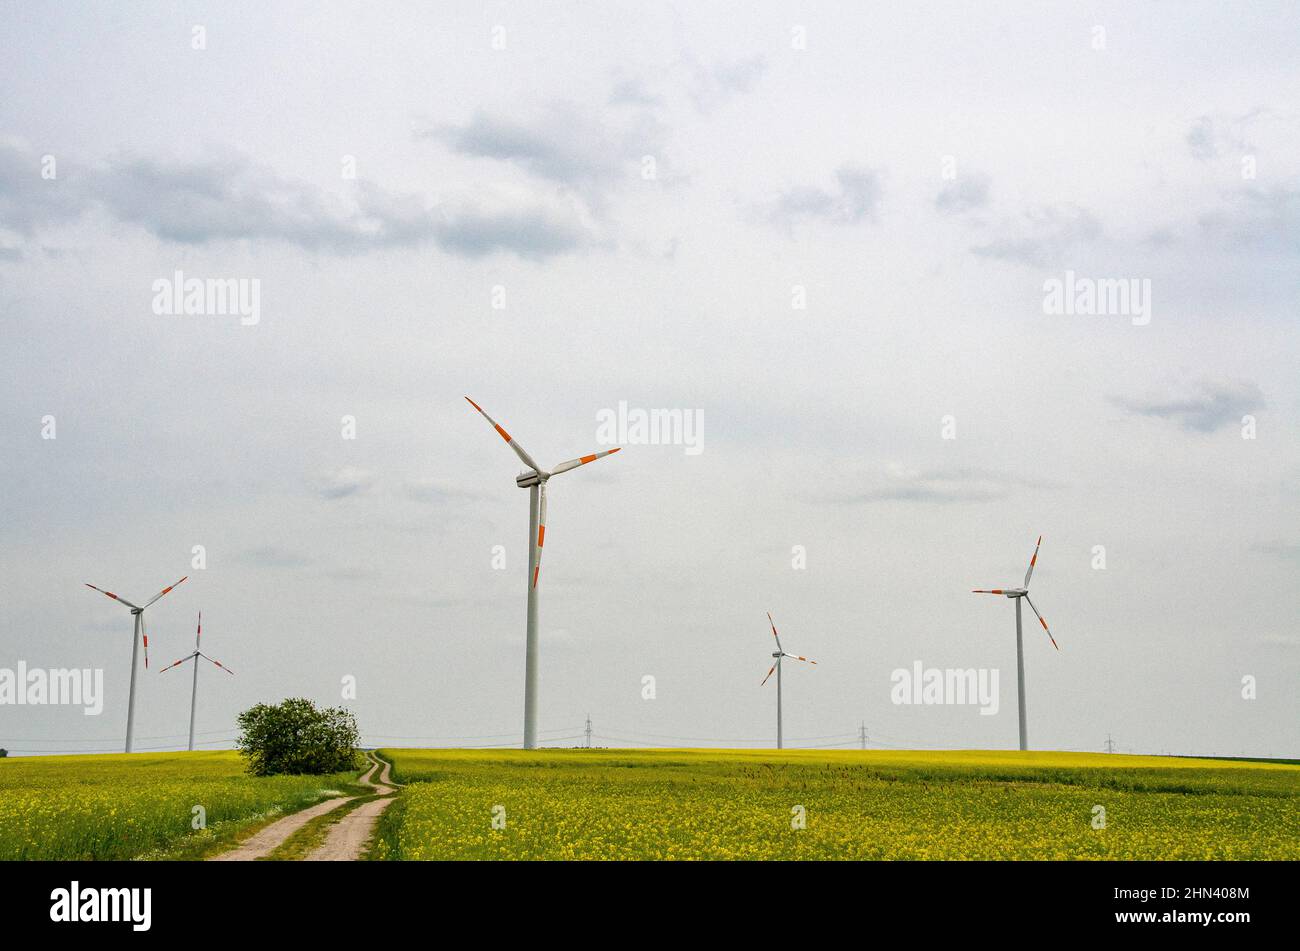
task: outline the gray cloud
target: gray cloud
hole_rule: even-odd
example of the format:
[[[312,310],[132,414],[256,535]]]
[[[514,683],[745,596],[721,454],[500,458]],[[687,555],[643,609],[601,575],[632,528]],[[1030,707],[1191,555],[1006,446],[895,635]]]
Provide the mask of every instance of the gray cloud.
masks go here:
[[[373,475],[369,471],[352,467],[344,467],[332,472],[326,473],[317,481],[317,491],[322,498],[329,500],[335,500],[363,494],[369,491],[375,481]]]
[[[979,173],[965,176],[949,184],[940,191],[935,202],[936,209],[945,214],[961,213],[986,206],[990,196],[990,181],[988,177]]]
[[[417,133],[417,137],[439,140],[459,154],[510,163],[535,177],[576,190],[598,207],[605,191],[618,182],[631,178],[633,166],[646,154],[654,155],[659,162],[663,162],[664,129],[648,108],[635,108],[597,118],[594,113],[569,102],[549,104],[538,117],[529,121],[511,121],[479,111],[463,125],[446,125]],[[625,106],[633,104],[633,96],[642,95],[639,86],[622,85],[614,90]]]
[[[1188,392],[1180,396],[1155,395],[1142,398],[1112,396],[1111,401],[1132,414],[1168,420],[1176,423],[1185,430],[1208,433],[1229,425],[1239,425],[1243,415],[1256,411],[1264,405],[1264,397],[1259,387],[1251,382],[1201,380],[1192,386]]]
[[[1269,189],[1257,188],[1243,189],[1229,196],[1225,207],[1200,216],[1198,223],[1203,235],[1232,249],[1291,256],[1300,253],[1300,189],[1292,189],[1279,185]]]
[[[77,177],[69,178],[65,167],[55,179],[42,178],[40,156],[16,145],[0,143],[0,232],[7,231],[29,238],[40,227],[79,217],[83,207],[77,196]]]
[[[1233,116],[1202,115],[1195,120],[1187,132],[1185,139],[1189,154],[1198,161],[1207,162],[1233,152],[1240,153],[1253,151],[1253,147],[1247,139],[1247,129],[1258,120],[1274,117],[1272,111],[1265,109],[1256,109],[1244,114]]]
[[[820,501],[842,504],[887,502],[952,503],[989,501],[1007,497],[1018,489],[1039,489],[1052,487],[1050,483],[1018,477],[1004,471],[974,467],[949,467],[926,470],[912,470],[899,467],[891,467],[884,470],[865,474],[856,480],[861,487],[821,496]]]
[[[433,238],[435,217],[408,196],[406,201],[388,196],[372,185],[358,188],[356,207],[349,208],[338,198],[311,184],[282,179],[269,169],[234,155],[195,162],[172,162],[137,158],[115,164],[96,177],[94,197],[118,220],[139,225],[161,239],[183,244],[245,239],[282,241],[305,249],[351,253],[368,248],[421,243]],[[390,218],[392,211],[403,206],[411,210]]]
[[[646,107],[663,105],[663,99],[650,91],[642,80],[635,78],[621,80],[616,83],[608,99],[608,105],[626,105]]]
[[[274,546],[265,546],[241,552],[237,557],[241,564],[262,568],[293,568],[304,567],[310,564],[310,559],[298,552]]]
[[[470,207],[451,213],[437,228],[439,244],[445,250],[467,257],[479,257],[501,250],[509,250],[523,258],[540,260],[594,244],[594,239],[577,218],[565,219],[543,208],[496,212]]]
[[[439,480],[429,479],[409,480],[402,486],[402,493],[411,500],[426,503],[463,502],[496,498],[490,494],[463,489]]]
[[[138,226],[163,241],[194,245],[236,240],[279,241],[308,251],[347,254],[434,245],[449,253],[473,258],[504,250],[535,261],[591,245],[592,236],[576,212],[543,205],[492,207],[470,204],[431,206],[418,195],[392,193],[370,182],[357,182],[346,195],[332,193],[309,183],[288,179],[235,153],[193,162],[130,157],[109,164],[56,191],[25,167],[31,162],[13,149],[0,147],[0,208],[5,226],[26,236],[97,206],[116,220]]]
[[[1215,129],[1213,121],[1208,117],[1201,117],[1196,121],[1188,132],[1185,139],[1190,154],[1199,161],[1208,161],[1216,157],[1219,153],[1218,135]]]
[[[1300,560],[1300,543],[1287,543],[1276,542],[1255,544],[1251,549],[1256,553],[1287,560]]]
[[[768,67],[763,56],[756,55],[725,63],[718,63],[707,66],[687,56],[691,71],[689,94],[696,107],[701,113],[708,114],[736,96],[748,94],[755,88]]]
[[[1038,267],[1050,266],[1060,261],[1063,256],[1099,239],[1101,235],[1101,225],[1091,213],[1075,205],[1045,208],[1028,214],[1010,230],[1018,232],[980,245],[972,246],[971,251],[978,256]]]
[[[837,187],[831,190],[807,186],[793,188],[784,192],[766,208],[766,219],[788,231],[800,222],[807,220],[820,220],[836,224],[848,225],[876,220],[883,192],[880,174],[874,170],[845,165],[835,173]]]

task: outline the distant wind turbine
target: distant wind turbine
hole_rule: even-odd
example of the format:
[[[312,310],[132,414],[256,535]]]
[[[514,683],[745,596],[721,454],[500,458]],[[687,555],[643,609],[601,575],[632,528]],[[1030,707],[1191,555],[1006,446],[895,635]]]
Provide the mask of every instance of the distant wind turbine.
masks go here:
[[[777,676],[777,749],[783,749],[783,726],[781,660],[786,657],[815,665],[817,663],[805,657],[784,652],[773,620],[769,611],[768,616],[777,649],[772,655],[776,660],[759,686],[764,686],[774,671]]]
[[[159,671],[160,674],[191,660],[194,661],[189,733],[189,751],[194,751],[196,697],[197,693],[197,672],[198,668],[197,659],[201,657],[233,676],[233,671],[226,667],[220,662],[203,653],[200,649],[201,627],[201,610],[198,615],[198,625],[196,631],[196,637],[195,650],[190,654]]]
[[[185,581],[186,576],[161,591],[142,606],[137,606],[113,593],[86,583],[86,586],[98,591],[128,607],[134,618],[133,644],[129,688],[128,713],[125,752],[132,753],[137,659],[137,654],[141,640],[143,640],[145,669],[148,669],[148,640],[143,611]]]
[[[1004,589],[973,589],[973,593],[987,593],[995,595],[1001,595],[1014,600],[1016,607],[1016,628],[1019,728],[1019,749],[1028,750],[1027,741],[1022,626],[1020,601],[1024,598],[1034,612],[1055,648],[1060,651],[1046,623],[1028,595],[1028,587],[1035,565],[1042,539],[1040,535],[1021,587]]]
[[[578,467],[619,451],[619,447],[585,456],[558,464],[549,472],[541,468],[526,451],[471,398],[464,398],[489,422],[529,469],[515,479],[517,486],[530,489],[529,563],[528,567],[524,734],[523,749],[537,748],[537,675],[538,653],[537,617],[538,600],[537,589],[546,522],[546,483],[551,477]]]

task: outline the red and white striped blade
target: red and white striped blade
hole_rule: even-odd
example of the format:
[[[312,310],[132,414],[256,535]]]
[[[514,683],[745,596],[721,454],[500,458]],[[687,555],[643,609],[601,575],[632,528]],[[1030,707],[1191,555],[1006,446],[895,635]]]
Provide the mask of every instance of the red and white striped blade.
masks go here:
[[[817,662],[809,659],[803,656],[795,655],[788,653],[784,653],[784,656],[793,659],[809,663],[815,665]]]
[[[1041,544],[1042,536],[1040,535],[1036,544],[1035,550],[1028,567],[1024,581],[1024,585],[1027,589],[1034,569]]]
[[[219,668],[232,675],[234,672],[220,662],[205,654],[196,651],[196,656],[200,656],[212,663]]]
[[[97,587],[88,583],[85,583],[86,586],[106,595],[110,598],[119,602],[133,609],[137,609],[137,606],[116,594]]]
[[[148,658],[148,640],[147,629],[143,612],[138,615],[143,642],[144,652],[144,664],[146,671],[149,667]]]
[[[620,451],[621,447],[616,448],[587,455],[558,464],[551,471],[552,475],[568,471],[596,460]]]
[[[196,651],[198,650],[201,637],[201,609],[198,613],[198,622],[196,632]]]
[[[540,564],[544,542],[546,519],[546,486],[544,482],[539,486],[539,504],[538,533],[534,541],[535,549],[533,587],[537,586],[540,573]]]
[[[1025,599],[1039,620],[1043,628],[1048,635],[1054,647],[1059,651],[1059,646],[1055,641],[1045,620],[1030,600],[1026,594]]]
[[[779,650],[783,651],[779,640],[779,636],[770,612],[767,612],[773,635]]]
[[[768,680],[776,668],[776,664],[773,664],[764,678],[760,685],[761,686],[765,685]]]
[[[497,432],[528,467],[539,472],[543,471],[522,446],[517,443],[504,428],[494,420],[476,403],[466,395],[466,400],[492,425]]]
[[[173,584],[166,587],[147,602],[143,607],[147,608],[162,597],[169,593],[186,580],[187,576],[182,578]]]
[[[1002,595],[1006,592],[1002,589],[972,589],[972,593],[987,593],[995,595]]]
[[[186,662],[197,657],[197,651],[161,669],[159,673],[165,672]]]

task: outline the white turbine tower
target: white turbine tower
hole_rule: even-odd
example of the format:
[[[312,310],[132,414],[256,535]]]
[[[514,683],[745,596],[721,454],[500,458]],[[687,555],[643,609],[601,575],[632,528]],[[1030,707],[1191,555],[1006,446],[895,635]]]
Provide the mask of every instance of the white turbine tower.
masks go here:
[[[1024,598],[1034,612],[1055,648],[1060,651],[1047,624],[1028,596],[1028,589],[1043,536],[1039,536],[1034,552],[1021,587],[1002,589],[973,589],[973,593],[986,593],[1005,596],[1015,601],[1016,617],[1017,674],[1019,721],[1019,749],[1027,750],[1027,739],[1022,627],[1020,601]]]
[[[464,398],[489,422],[529,469],[516,478],[517,486],[530,489],[529,560],[527,582],[527,617],[524,726],[524,749],[535,749],[537,741],[537,676],[538,646],[537,623],[537,588],[546,521],[546,483],[551,477],[589,463],[597,459],[619,451],[619,447],[560,463],[550,471],[542,469],[522,447],[471,398]]]
[[[143,639],[145,668],[148,669],[148,647],[147,632],[144,620],[144,610],[185,581],[187,576],[165,588],[142,606],[137,606],[113,593],[86,583],[86,586],[98,591],[128,607],[134,618],[133,644],[129,688],[127,728],[125,747],[126,754],[132,752],[136,677],[137,667],[137,654],[140,642]]]
[[[781,664],[782,659],[786,657],[816,665],[816,662],[805,657],[784,652],[775,626],[769,611],[768,616],[777,649],[772,655],[776,660],[759,686],[764,686],[775,670],[777,677],[777,749],[783,749],[782,689]]]
[[[159,671],[160,674],[191,660],[194,661],[189,733],[189,751],[194,751],[196,697],[197,693],[197,674],[198,666],[197,659],[201,657],[233,676],[233,671],[226,667],[220,662],[203,653],[200,649],[201,629],[201,610],[198,615],[198,625],[196,631],[196,637],[195,650],[190,654]]]

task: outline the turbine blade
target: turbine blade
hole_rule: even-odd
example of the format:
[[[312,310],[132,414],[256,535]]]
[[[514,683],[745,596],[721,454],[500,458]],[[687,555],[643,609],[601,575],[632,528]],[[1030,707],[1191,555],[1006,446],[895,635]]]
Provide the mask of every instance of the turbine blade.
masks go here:
[[[85,583],[87,587],[91,588],[104,594],[110,598],[119,602],[133,609],[137,609],[137,606],[116,594],[97,587],[88,583]]]
[[[621,447],[616,447],[613,449],[583,456],[579,458],[560,463],[552,469],[550,474],[554,475],[565,472],[589,463],[601,458],[620,451]]]
[[[544,471],[520,445],[494,420],[473,400],[466,396],[466,400],[494,427],[497,432],[507,443],[521,460],[530,468],[540,473]]]
[[[803,656],[795,655],[783,652],[783,656],[793,659],[810,663],[811,664],[816,665],[817,662],[809,659]]]
[[[1040,535],[1036,544],[1035,550],[1028,567],[1024,581],[1024,585],[1027,589],[1035,566],[1040,546],[1041,546],[1042,536]]]
[[[765,685],[768,680],[776,669],[776,664],[774,663],[763,680],[760,685],[761,686]]]
[[[149,667],[148,658],[148,638],[145,617],[142,611],[138,616],[143,640],[144,654],[144,664],[146,671]]]
[[[170,586],[166,587],[146,603],[142,608],[146,608],[151,605],[170,592],[186,580],[188,576],[181,578],[181,579]]]
[[[1026,594],[1025,599],[1038,618],[1043,628],[1048,635],[1054,647],[1059,651],[1059,646],[1055,641],[1046,622]]]
[[[546,518],[546,486],[544,482],[540,485],[539,500],[538,534],[534,540],[535,552],[533,587],[536,588],[539,578],[542,553],[544,541]]]
[[[165,672],[188,661],[193,659],[198,656],[197,651],[161,669],[159,673]]]
[[[196,651],[198,650],[201,637],[201,609],[198,613],[198,623],[196,631]]]
[[[209,656],[198,651],[196,651],[194,656],[202,657],[229,674],[234,675],[234,672],[220,662]]]
[[[780,643],[778,634],[771,616],[770,611],[767,614],[778,649],[778,650],[783,652],[783,649]]]
[[[1005,593],[1003,589],[972,589],[972,593],[987,593],[995,595],[1001,595]]]

